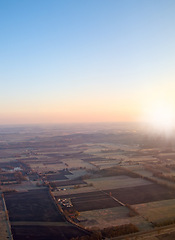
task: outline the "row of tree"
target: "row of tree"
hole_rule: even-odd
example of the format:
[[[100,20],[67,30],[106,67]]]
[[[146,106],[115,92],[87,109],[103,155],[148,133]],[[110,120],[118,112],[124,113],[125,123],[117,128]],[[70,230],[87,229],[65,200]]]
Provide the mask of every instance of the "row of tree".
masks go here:
[[[99,230],[93,231],[91,235],[87,236],[89,235],[73,238],[70,240],[102,240],[104,238],[109,238],[116,237],[128,234],[137,232],[139,231],[137,227],[133,224],[129,223],[131,224],[120,225],[122,226],[110,227],[102,229],[104,230]]]
[[[161,227],[173,224],[175,224],[175,218],[171,218],[173,219],[166,219],[158,222],[154,222],[153,225],[156,227]]]

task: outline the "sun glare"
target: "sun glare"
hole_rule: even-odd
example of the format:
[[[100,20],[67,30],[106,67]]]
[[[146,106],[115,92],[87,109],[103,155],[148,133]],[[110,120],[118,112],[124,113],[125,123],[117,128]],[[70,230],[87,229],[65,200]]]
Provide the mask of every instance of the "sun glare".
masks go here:
[[[170,104],[160,103],[158,104],[154,104],[149,107],[146,112],[146,121],[150,126],[154,130],[158,132],[167,134],[171,134],[174,128],[174,125],[175,115],[173,107]]]

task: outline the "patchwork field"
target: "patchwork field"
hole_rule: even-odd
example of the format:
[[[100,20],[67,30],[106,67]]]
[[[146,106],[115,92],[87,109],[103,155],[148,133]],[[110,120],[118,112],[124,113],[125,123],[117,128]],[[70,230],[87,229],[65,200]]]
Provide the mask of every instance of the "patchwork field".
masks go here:
[[[125,207],[115,207],[111,208],[108,208],[96,210],[86,211],[82,211],[80,214],[79,218],[78,218],[83,226],[88,227],[96,227],[100,228],[100,226],[107,227],[111,225],[116,226],[114,225],[122,224],[120,225],[129,223],[128,219],[129,209],[128,209]]]
[[[84,168],[91,169],[95,169],[97,168],[93,165],[80,159],[81,158],[67,158],[69,159],[64,159],[62,160],[64,163],[66,165],[70,168],[81,168],[79,167]]]
[[[52,174],[48,175],[47,174],[46,178],[48,181],[52,181],[61,180],[65,180],[68,178],[63,174],[54,174],[50,175]]]
[[[170,219],[174,219],[175,217],[175,199],[170,199],[172,200],[165,200],[153,202],[151,202],[135,205],[133,206],[140,215],[145,216],[143,217],[149,220],[147,221],[154,222],[159,222],[164,221]]]
[[[92,161],[91,163],[100,168],[101,169],[109,168],[114,166],[118,165],[121,160],[109,160],[107,161],[94,161],[96,162]]]
[[[47,165],[42,163],[31,163],[29,162],[30,167],[38,173],[44,173],[50,171],[61,170],[65,168],[65,164],[61,163],[49,164],[49,161]]]
[[[144,169],[144,167],[140,165],[129,165],[124,167],[129,170],[139,174],[140,175],[147,177],[152,177],[153,173],[152,175],[152,172],[149,171]]]
[[[63,181],[54,182],[54,184],[58,187],[66,186],[73,185],[86,184],[86,182],[82,180],[77,180],[79,179],[75,180],[77,179],[73,180],[69,180]]]
[[[149,156],[135,156],[130,158],[130,161],[134,163],[139,162],[144,162],[142,163],[149,162],[157,162],[157,158],[153,157],[151,155]]]
[[[86,187],[74,188],[75,185],[70,186],[69,184],[69,186],[65,186],[66,190],[67,191],[54,191],[53,194],[55,196],[59,196],[57,197],[61,196],[59,197],[66,196],[64,197],[75,194],[87,193],[92,192],[96,192],[97,190],[92,186],[88,187],[88,186]]]
[[[71,198],[71,201],[75,209],[81,212],[82,211],[86,211],[98,209],[110,208],[120,206],[120,204],[115,201],[108,195],[100,191],[95,191],[97,192],[91,192],[78,194],[68,195],[64,195],[60,197],[62,198],[66,197],[67,198]],[[58,195],[57,198],[59,198]]]
[[[50,239],[55,240],[68,240],[74,237],[86,235],[87,233],[80,229],[70,223],[66,222],[64,217],[59,212],[52,200],[49,194],[48,189],[39,189],[37,190],[31,190],[27,192],[22,192],[18,193],[14,192],[5,194],[5,197],[10,220],[12,227],[12,232],[14,240],[46,240]]]
[[[85,233],[79,229],[75,227],[71,226],[67,227],[63,226],[29,226],[15,226],[12,225],[12,229],[13,235],[15,240],[35,240],[33,239],[42,240],[50,240],[48,239],[55,240],[68,240],[72,238],[73,237],[81,236],[85,235]]]
[[[54,161],[56,162],[50,163],[48,159],[47,159],[45,163],[41,162],[43,161],[37,162],[27,162],[30,166],[33,169],[39,173],[44,173],[50,171],[61,170],[68,167],[69,169],[74,168],[81,168],[93,169],[97,168],[93,165],[80,159],[81,158],[63,158],[60,162]]]
[[[40,189],[36,190],[31,190],[27,192],[23,192],[17,193],[16,192],[10,193],[5,194],[5,198],[7,207],[9,214],[10,221],[41,221],[52,222],[56,221],[60,222],[64,221],[62,216],[59,213],[56,208],[50,197],[47,189]]]
[[[31,190],[38,190],[38,188],[36,184],[38,183],[36,182],[38,182],[40,185],[41,181],[25,181],[25,182],[20,183],[22,184],[11,184],[10,186],[8,185],[6,186],[5,184],[2,188],[4,192],[5,190],[5,192],[11,190],[13,190],[19,192],[25,192]],[[44,187],[40,187],[39,189],[40,189]]]
[[[151,184],[147,185],[133,187],[129,187],[121,188],[116,189],[106,190],[107,194],[111,192],[112,196],[113,196],[121,201],[121,202],[133,205],[133,204],[137,204],[150,202],[164,200],[170,199],[174,199],[175,197],[175,191],[159,185],[157,184]]]
[[[105,177],[101,178],[89,179],[85,181],[89,184],[93,184],[94,187],[101,190],[113,189],[120,188],[131,187],[140,186],[149,185],[152,183],[148,181],[141,178],[132,178],[127,176],[121,175],[122,176]]]
[[[86,172],[88,171],[84,170],[78,169],[80,170],[71,170],[71,175],[66,175],[66,177],[70,180],[74,180],[72,179],[78,178],[88,173]]]
[[[1,189],[4,193],[9,215],[14,240],[69,240],[73,237],[87,235],[87,230],[82,231],[69,221],[65,220],[69,216],[75,223],[79,223],[86,228],[104,228],[132,223],[141,231],[147,230],[147,239],[165,240],[174,239],[174,233],[167,235],[170,226],[165,227],[167,231],[163,232],[159,235],[154,223],[175,219],[175,195],[173,179],[175,166],[174,161],[175,152],[174,139],[171,146],[163,145],[163,139],[150,139],[133,127],[129,129],[119,128],[114,132],[112,125],[108,130],[99,126],[99,132],[96,124],[93,131],[89,128],[90,132],[79,126],[73,130],[72,126],[68,129],[64,126],[46,129],[34,128],[32,133],[30,128],[23,128],[22,132],[15,128],[9,131],[15,130],[15,136],[3,134],[2,138],[0,155],[0,163]],[[0,212],[0,236],[8,233],[1,230],[6,224],[4,212],[1,207]],[[63,209],[63,213],[59,211],[49,192],[49,187]],[[161,172],[172,178],[170,182],[166,177],[161,179],[159,175],[155,175],[153,170]],[[25,177],[15,182],[9,183],[5,181],[12,179],[21,175]],[[157,235],[148,236],[154,231]]]
[[[150,229],[150,224],[141,217],[140,216],[130,217],[129,216],[129,209],[123,206],[122,207],[118,207],[103,209],[98,210],[86,211],[81,212],[79,218],[78,218],[83,226],[87,228],[91,228],[95,227],[101,229],[105,227],[115,226],[127,224],[131,223],[136,225],[140,228],[138,229],[145,230]]]

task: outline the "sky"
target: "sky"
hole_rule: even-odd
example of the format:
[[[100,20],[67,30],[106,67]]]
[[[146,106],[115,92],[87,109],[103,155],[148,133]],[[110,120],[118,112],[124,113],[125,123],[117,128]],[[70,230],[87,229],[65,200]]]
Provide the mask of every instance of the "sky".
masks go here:
[[[54,123],[91,122],[127,122],[144,120],[160,106],[170,107],[175,112],[175,11],[175,0],[63,0],[15,0],[0,0],[0,86],[0,124]]]

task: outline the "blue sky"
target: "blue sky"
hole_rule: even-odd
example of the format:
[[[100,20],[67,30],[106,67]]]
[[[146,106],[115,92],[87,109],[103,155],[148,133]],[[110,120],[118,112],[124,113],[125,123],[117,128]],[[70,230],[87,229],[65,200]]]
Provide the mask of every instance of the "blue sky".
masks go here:
[[[175,62],[175,1],[171,0],[112,0],[81,0],[77,1],[41,0],[20,1],[0,0],[0,9],[1,34],[0,43],[0,73],[1,85],[0,108],[0,122],[19,123],[86,121],[123,121],[136,120],[149,97],[148,105],[160,98],[174,103],[173,93],[175,72],[174,68]]]

